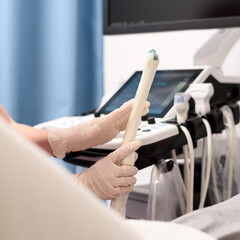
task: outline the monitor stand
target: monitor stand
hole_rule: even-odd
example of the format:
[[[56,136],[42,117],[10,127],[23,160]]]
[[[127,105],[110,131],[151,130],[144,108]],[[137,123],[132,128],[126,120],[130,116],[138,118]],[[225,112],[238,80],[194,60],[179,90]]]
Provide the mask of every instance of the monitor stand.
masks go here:
[[[226,29],[222,29],[220,30],[216,33],[198,50],[194,56],[194,65],[197,66],[201,65],[202,66],[212,66],[221,71],[222,71],[221,68],[224,62],[230,51],[238,40],[240,39],[240,28],[228,28]]]

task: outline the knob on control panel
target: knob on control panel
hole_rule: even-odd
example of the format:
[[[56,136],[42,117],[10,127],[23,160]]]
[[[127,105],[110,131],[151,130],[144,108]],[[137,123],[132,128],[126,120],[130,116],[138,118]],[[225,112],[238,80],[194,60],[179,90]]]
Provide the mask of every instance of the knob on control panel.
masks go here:
[[[155,124],[155,118],[153,117],[148,117],[147,122],[148,120],[148,124]]]
[[[147,121],[148,119],[148,115],[145,115],[141,117],[142,122],[143,121]]]

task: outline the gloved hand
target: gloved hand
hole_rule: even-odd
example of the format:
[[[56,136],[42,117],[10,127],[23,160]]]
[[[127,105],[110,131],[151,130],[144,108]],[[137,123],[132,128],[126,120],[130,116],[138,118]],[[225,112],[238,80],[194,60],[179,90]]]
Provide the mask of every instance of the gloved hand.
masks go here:
[[[50,130],[48,136],[48,140],[55,156],[59,158],[64,158],[67,153],[73,151],[78,151],[87,149],[94,146],[101,145],[111,140],[116,137],[118,133],[126,128],[127,122],[132,108],[133,100],[129,100],[128,102],[124,103],[121,107],[110,113],[102,117],[96,118],[89,122],[83,123],[76,126],[70,128],[60,129],[54,129]],[[146,102],[144,110],[143,115],[147,114],[149,110],[150,103]]]
[[[106,157],[100,160],[84,172],[85,173],[75,175],[78,181],[82,183],[95,193],[100,199],[107,200],[113,199],[120,195],[129,193],[133,190],[133,186],[136,182],[136,178],[134,176],[138,171],[137,167],[131,166],[119,166],[121,160],[138,149],[141,145],[141,141],[135,141],[122,146],[110,154]],[[137,160],[137,153],[136,158]]]

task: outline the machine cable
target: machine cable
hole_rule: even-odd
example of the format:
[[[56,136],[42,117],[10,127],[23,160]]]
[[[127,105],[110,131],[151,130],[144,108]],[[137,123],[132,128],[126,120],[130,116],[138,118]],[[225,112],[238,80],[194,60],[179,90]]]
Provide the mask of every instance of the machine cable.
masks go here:
[[[183,125],[186,121],[188,115],[189,105],[185,95],[183,92],[180,92],[175,94],[174,101],[174,107],[176,111],[177,118],[177,122],[180,126],[181,130],[182,130],[186,137],[187,141],[188,144],[183,146],[182,151],[183,149],[184,161],[184,176],[185,188],[183,188],[186,192],[186,198],[187,212],[191,212],[193,209],[193,205],[194,183],[194,149],[192,139],[190,134],[187,128]],[[175,150],[172,150],[172,156],[175,162],[177,162],[176,159],[176,154]],[[179,168],[178,164],[176,164],[178,168],[179,170]],[[190,159],[190,163],[189,165],[189,161]],[[189,150],[189,155],[188,153]]]
[[[201,182],[201,188],[200,197],[199,208],[203,208],[206,198],[209,182],[210,176],[212,165],[212,133],[211,128],[209,122],[203,117],[206,116],[208,112],[209,113],[211,109],[210,106],[210,99],[213,95],[214,91],[213,86],[211,83],[201,83],[197,84],[191,84],[189,88],[189,94],[193,99],[195,103],[195,112],[199,118],[200,117],[201,117],[207,133],[207,138],[203,138],[203,155],[202,159]],[[213,184],[216,188],[216,182],[213,182]],[[207,147],[207,155],[206,152],[206,145]],[[214,175],[214,171],[211,173]],[[207,163],[206,160],[206,155],[207,157]]]
[[[227,199],[231,198],[232,196],[232,189],[233,173],[233,169],[234,151],[234,123],[231,117],[231,115],[228,111],[224,110],[222,110],[223,115],[225,120],[226,120],[226,126],[228,126],[229,130],[229,145],[230,151],[229,160],[228,177],[228,182],[227,195]]]

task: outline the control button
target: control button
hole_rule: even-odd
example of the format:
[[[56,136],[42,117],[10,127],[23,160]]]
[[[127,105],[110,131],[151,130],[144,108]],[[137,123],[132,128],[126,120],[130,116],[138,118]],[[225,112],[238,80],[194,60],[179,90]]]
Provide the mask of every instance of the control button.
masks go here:
[[[95,112],[94,115],[96,117],[100,117],[100,113],[99,112]]]
[[[140,127],[143,128],[147,126],[147,122],[141,122]]]
[[[147,121],[148,120],[148,116],[146,115],[145,115],[141,117],[142,122],[143,121]]]
[[[149,117],[147,121],[148,121],[148,124],[155,124],[155,118],[153,117]]]
[[[151,126],[150,128],[154,130],[155,129],[159,129],[159,127],[157,126]]]
[[[151,129],[143,129],[142,132],[147,132],[151,131]]]

